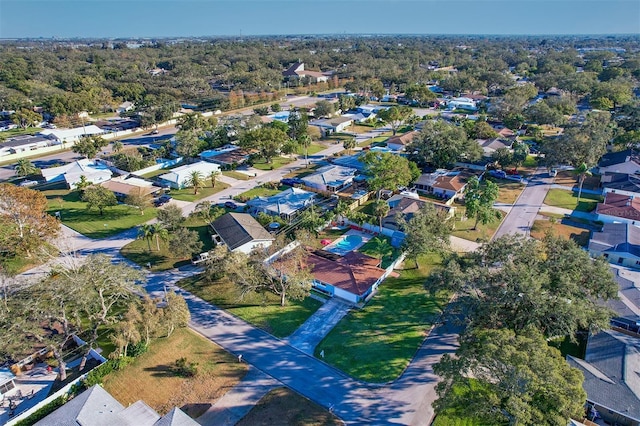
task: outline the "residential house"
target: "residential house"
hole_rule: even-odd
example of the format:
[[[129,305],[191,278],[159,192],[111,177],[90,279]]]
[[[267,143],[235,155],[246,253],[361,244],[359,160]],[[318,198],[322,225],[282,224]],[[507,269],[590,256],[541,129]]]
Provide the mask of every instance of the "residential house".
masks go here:
[[[283,77],[287,79],[298,79],[305,78],[314,83],[327,82],[329,78],[328,75],[321,72],[315,71],[306,70],[304,63],[300,62],[295,62],[286,70],[282,72]]]
[[[640,196],[640,174],[632,174],[609,172],[607,172],[601,176],[601,184],[604,194],[613,193],[631,196]]]
[[[229,251],[238,252],[242,252],[248,254],[253,250],[259,247],[266,248],[270,246],[275,239],[273,235],[266,231],[251,215],[242,213],[228,213],[213,221],[210,226],[213,232],[212,237],[216,244],[221,244],[226,246]]]
[[[359,123],[364,123],[366,122],[372,117],[371,115],[367,116],[362,113],[346,113],[341,115],[344,117],[349,118],[354,121],[352,122]],[[374,118],[376,116],[374,115],[373,115]]]
[[[327,119],[321,119],[309,121],[308,125],[312,125],[318,127],[322,131],[323,136],[329,134],[335,133],[339,133],[344,131],[353,124],[353,119],[350,117],[341,116]]]
[[[64,144],[67,143],[74,143],[84,136],[100,135],[106,132],[104,130],[95,125],[86,125],[81,127],[68,129],[44,129],[38,133],[43,136],[53,141]]]
[[[379,267],[380,260],[374,258],[355,251],[350,251],[343,256],[323,250],[314,250],[309,247],[306,262],[313,276],[313,287],[329,295],[338,297],[352,303],[359,303],[365,301],[368,295],[375,291],[386,275],[386,271]]]
[[[640,197],[626,195],[609,192],[605,194],[605,198],[603,203],[598,203],[595,212],[599,220],[605,223],[615,223],[626,222],[635,225],[640,225]]]
[[[593,231],[589,242],[588,249],[589,253],[593,256],[604,256],[610,263],[635,268],[640,269],[640,228],[628,223],[605,223],[601,231],[597,232]]]
[[[600,175],[604,175],[608,172],[622,173],[629,174],[633,174],[640,171],[640,152],[629,149],[624,151],[608,153],[602,156],[598,166]]]
[[[252,214],[257,214],[261,212],[274,216],[278,216],[289,221],[313,204],[315,197],[315,193],[293,187],[269,197],[257,197],[245,203],[250,207]]]
[[[636,426],[640,425],[640,339],[614,330],[605,330],[597,334],[589,336],[584,360],[571,356],[567,356],[567,361],[571,366],[580,370],[584,376],[583,387],[587,394],[587,403],[598,413],[601,418],[609,424],[614,424]]]
[[[365,164],[361,161],[363,156],[366,152],[362,151],[352,155],[342,156],[330,159],[331,163],[341,166],[355,169],[361,172],[365,170]]]
[[[56,144],[55,142],[41,136],[24,135],[10,138],[0,144],[0,157],[7,155],[31,151]]]
[[[1,396],[9,392],[15,388],[15,376],[13,372],[8,368],[0,368],[0,396]]]
[[[455,208],[445,204],[433,203],[429,201],[421,200],[417,194],[404,192],[399,194],[394,195],[387,200],[390,209],[388,213],[382,221],[382,227],[393,230],[400,230],[400,225],[397,218],[402,217],[405,221],[409,221],[421,208],[428,204],[432,205],[444,215],[443,219],[452,217],[455,213]]]
[[[200,158],[205,161],[217,164],[224,168],[232,168],[244,164],[249,159],[252,152],[251,150],[243,149],[233,145],[225,145],[227,146],[214,150],[208,150],[201,153]]]
[[[116,111],[118,114],[122,114],[126,112],[130,111],[134,109],[135,105],[133,102],[127,101],[122,103],[117,107]]]
[[[303,184],[308,187],[321,191],[337,192],[351,185],[357,171],[356,169],[337,165],[328,165],[320,168],[313,174],[301,178]]]
[[[153,195],[159,192],[163,188],[156,186],[151,182],[144,179],[131,176],[120,176],[101,183],[100,185],[112,191],[116,196],[116,198],[122,201],[129,195],[133,194],[138,195]]]
[[[89,183],[98,184],[107,181],[112,178],[112,172],[105,164],[96,160],[82,159],[62,166],[42,169],[41,173],[46,182],[66,182],[68,188],[72,189],[77,183],[81,181],[82,175]]]
[[[420,134],[416,131],[411,131],[404,134],[390,137],[386,142],[388,147],[394,151],[404,151],[409,144],[413,142],[414,138]]]
[[[168,413],[162,416],[142,401],[138,401],[125,407],[99,385],[94,385],[69,401],[36,423],[37,426],[75,426],[79,425],[86,426],[120,425],[129,426],[196,426],[199,424],[178,408],[174,408]]]
[[[195,172],[199,172],[203,179],[205,179],[213,172],[220,170],[220,166],[210,162],[200,161],[195,163],[189,164],[172,169],[168,173],[160,175],[159,178],[160,182],[176,189],[181,189],[190,186],[189,181],[190,176]]]
[[[640,338],[640,283],[637,283],[622,276],[622,273],[631,273],[628,270],[615,267],[611,267],[614,277],[618,285],[618,299],[610,299],[602,303],[611,309],[616,313],[612,319],[611,324],[613,328],[623,332],[634,333]]]
[[[509,139],[501,138],[495,138],[491,139],[476,139],[477,143],[479,144],[483,151],[483,155],[487,157],[491,157],[499,149],[504,148],[511,149],[514,141]]]
[[[478,109],[474,100],[466,97],[458,97],[447,101],[447,109],[449,110],[462,109],[470,111],[477,111]]]
[[[415,182],[415,187],[417,191],[434,195],[440,198],[451,201],[462,196],[468,181],[473,176],[481,176],[481,173],[466,169],[457,169],[451,170],[439,169],[434,172],[421,175],[419,179]]]

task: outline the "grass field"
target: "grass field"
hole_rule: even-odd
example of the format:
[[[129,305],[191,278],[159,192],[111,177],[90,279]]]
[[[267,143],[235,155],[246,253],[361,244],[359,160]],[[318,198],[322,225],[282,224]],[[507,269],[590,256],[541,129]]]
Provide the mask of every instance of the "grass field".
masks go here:
[[[583,247],[586,247],[588,243],[590,234],[589,230],[572,226],[562,224],[559,221],[555,223],[549,220],[535,220],[530,232],[531,237],[537,239],[542,239],[548,231],[552,233],[552,234],[566,239],[570,239],[574,241],[579,245]]]
[[[252,294],[240,299],[240,293],[235,285],[225,278],[212,282],[208,282],[196,276],[178,282],[178,286],[227,311],[280,338],[290,335],[312,314],[320,307],[321,303],[310,298],[306,298],[302,301],[294,301],[288,300],[284,307],[280,306],[279,297],[272,293]]]
[[[432,424],[432,426],[496,426],[505,425],[497,422],[489,424],[484,423],[474,418],[461,416],[456,408],[450,408],[438,414]],[[454,393],[463,395],[472,392],[479,392],[479,384],[474,380],[472,379],[468,381],[468,385],[460,385],[451,389]]]
[[[317,165],[310,165],[312,166],[297,169],[283,176],[283,178],[301,178],[312,174],[316,172],[316,170],[321,166]]]
[[[513,204],[517,199],[524,189],[525,185],[521,183],[517,182],[510,181],[505,179],[492,179],[499,187],[499,192],[497,202],[508,204]]]
[[[310,145],[307,149],[307,155],[312,155],[316,154],[321,151],[327,149],[327,146],[323,144],[313,142]],[[305,152],[304,147],[298,147],[297,154],[304,156]]]
[[[156,240],[154,239],[148,242],[143,239],[138,239],[122,247],[121,254],[128,259],[141,266],[145,267],[151,263],[151,271],[161,271],[170,269],[181,266],[190,262],[190,259],[182,259],[173,257],[167,242],[160,240],[160,251],[157,250]],[[184,223],[187,228],[198,232],[200,239],[203,243],[202,252],[207,251],[213,248],[213,244],[205,222],[199,219],[193,218],[188,218]]]
[[[34,127],[27,127],[25,130],[19,127],[17,128],[8,130],[1,133],[5,138],[12,138],[17,136],[26,135],[34,135],[39,132],[43,130],[42,128]]]
[[[222,171],[223,175],[228,177],[240,180],[249,180],[252,178],[248,175],[237,171],[231,170],[227,170],[229,171]]]
[[[292,162],[293,160],[289,158],[279,156],[273,158],[271,163],[267,163],[263,160],[257,161],[253,163],[253,167],[257,169],[266,171],[270,170],[274,170]]]
[[[550,189],[544,201],[544,204],[567,209],[588,212],[593,211],[596,207],[597,203],[603,200],[602,196],[598,195],[588,194],[583,193],[578,203],[577,192],[568,191],[560,189]]]
[[[235,358],[211,342],[187,329],[178,329],[168,338],[157,339],[152,342],[148,352],[142,355],[124,369],[110,374],[104,379],[104,388],[121,403],[126,406],[141,399],[161,414],[165,414],[177,405],[193,418],[200,416],[218,399],[242,379],[247,370],[246,364],[238,363]],[[186,356],[187,362],[197,362],[198,374],[191,378],[184,378],[176,375],[172,370],[175,360]]]
[[[245,199],[248,200],[252,199],[256,197],[268,197],[279,193],[289,188],[289,186],[281,185],[274,189],[260,186],[253,188],[234,197],[234,199],[241,200]]]
[[[462,221],[459,219],[464,216],[465,210],[463,206],[456,205],[456,213],[455,228],[452,234],[457,237],[476,242],[479,241],[489,241],[500,225],[506,213],[496,210],[500,216],[500,219],[497,219],[485,225],[479,223],[476,230],[473,229],[475,222],[475,218],[468,218]]]
[[[193,202],[212,195],[217,193],[225,189],[229,188],[229,185],[222,182],[217,181],[215,187],[216,188],[211,187],[209,182],[206,183],[205,187],[199,189],[198,194],[194,194],[193,188],[184,188],[179,190],[175,189],[171,189],[170,193],[171,197],[177,200],[189,202]]]
[[[42,191],[49,200],[48,214],[53,214],[59,211],[63,223],[78,232],[90,238],[99,239],[115,235],[148,221],[156,216],[156,208],[146,208],[143,216],[138,209],[122,204],[105,208],[103,216],[96,211],[87,211],[85,202],[80,201],[79,191],[59,190]]]
[[[408,365],[415,352],[424,339],[430,326],[440,312],[442,304],[446,302],[446,297],[435,298],[428,295],[423,287],[425,279],[440,260],[437,256],[424,256],[419,259],[419,268],[401,270],[398,278],[388,278],[380,286],[378,294],[361,310],[351,311],[314,350],[317,357],[324,350],[325,361],[352,376],[358,379],[370,382],[387,382],[398,377]]]
[[[336,426],[344,424],[338,418],[322,407],[294,392],[284,387],[272,390],[259,401],[235,426],[264,426],[281,425],[314,426]]]

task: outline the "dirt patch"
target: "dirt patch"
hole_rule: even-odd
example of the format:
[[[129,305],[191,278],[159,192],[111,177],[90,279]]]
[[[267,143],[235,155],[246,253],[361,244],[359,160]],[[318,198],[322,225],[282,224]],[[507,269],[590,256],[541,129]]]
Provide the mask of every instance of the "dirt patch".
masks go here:
[[[280,425],[313,426],[320,426],[343,425],[343,422],[327,410],[296,393],[286,388],[279,388],[270,392],[260,400],[252,410],[235,425],[238,426],[263,426]]]
[[[578,187],[578,177],[571,171],[559,171],[553,182],[556,184],[571,187]],[[600,183],[600,176],[587,176],[583,185],[583,189],[594,190],[598,190]]]
[[[542,239],[548,231],[554,235],[565,239],[572,240],[581,246],[586,247],[588,243],[590,234],[589,230],[559,223],[554,219],[548,220],[542,219],[544,220],[536,220],[532,226],[530,234],[532,238],[538,239]]]
[[[218,399],[238,382],[246,373],[247,369],[246,365],[237,363],[235,358],[208,340],[187,329],[182,329],[174,332],[170,338],[154,340],[149,350],[124,369],[108,375],[104,381],[104,388],[125,406],[137,401],[141,400],[163,415],[176,406],[182,408],[193,418],[200,416]],[[176,375],[173,370],[175,361],[184,356],[188,361],[197,363],[198,372],[195,377],[187,378]]]

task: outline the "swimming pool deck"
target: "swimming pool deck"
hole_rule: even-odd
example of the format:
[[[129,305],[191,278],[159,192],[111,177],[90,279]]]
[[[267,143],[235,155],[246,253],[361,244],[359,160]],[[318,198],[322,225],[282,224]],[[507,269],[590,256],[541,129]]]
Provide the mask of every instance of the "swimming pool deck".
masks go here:
[[[357,230],[352,229],[347,232],[334,241],[329,245],[323,248],[326,251],[337,254],[343,256],[347,253],[352,251],[356,251],[370,240],[372,236]],[[357,245],[346,248],[339,247],[339,244],[346,239],[352,235],[356,235],[361,237],[361,241]]]

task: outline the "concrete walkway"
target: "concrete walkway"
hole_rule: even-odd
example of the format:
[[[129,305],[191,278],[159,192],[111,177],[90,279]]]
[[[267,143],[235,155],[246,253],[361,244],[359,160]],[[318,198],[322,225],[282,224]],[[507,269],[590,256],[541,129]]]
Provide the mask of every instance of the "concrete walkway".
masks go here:
[[[552,184],[550,189],[560,189],[574,192],[578,193],[579,189],[577,185],[572,187],[570,186],[556,184]],[[602,195],[602,190],[592,190],[583,188],[581,192],[585,194]]]
[[[574,210],[551,206],[544,204],[540,207],[540,212],[552,213],[557,214],[561,214],[573,217],[578,218],[589,220],[598,220],[597,215],[590,212],[586,212]]]
[[[283,386],[282,384],[265,373],[250,366],[249,371],[242,381],[229,391],[202,415],[196,421],[202,425],[213,426],[233,426],[241,419],[270,391],[275,388]]]
[[[309,355],[313,355],[315,348],[320,342],[338,323],[348,312],[352,307],[335,297],[325,303],[312,315],[291,335],[283,340],[283,341]]]

